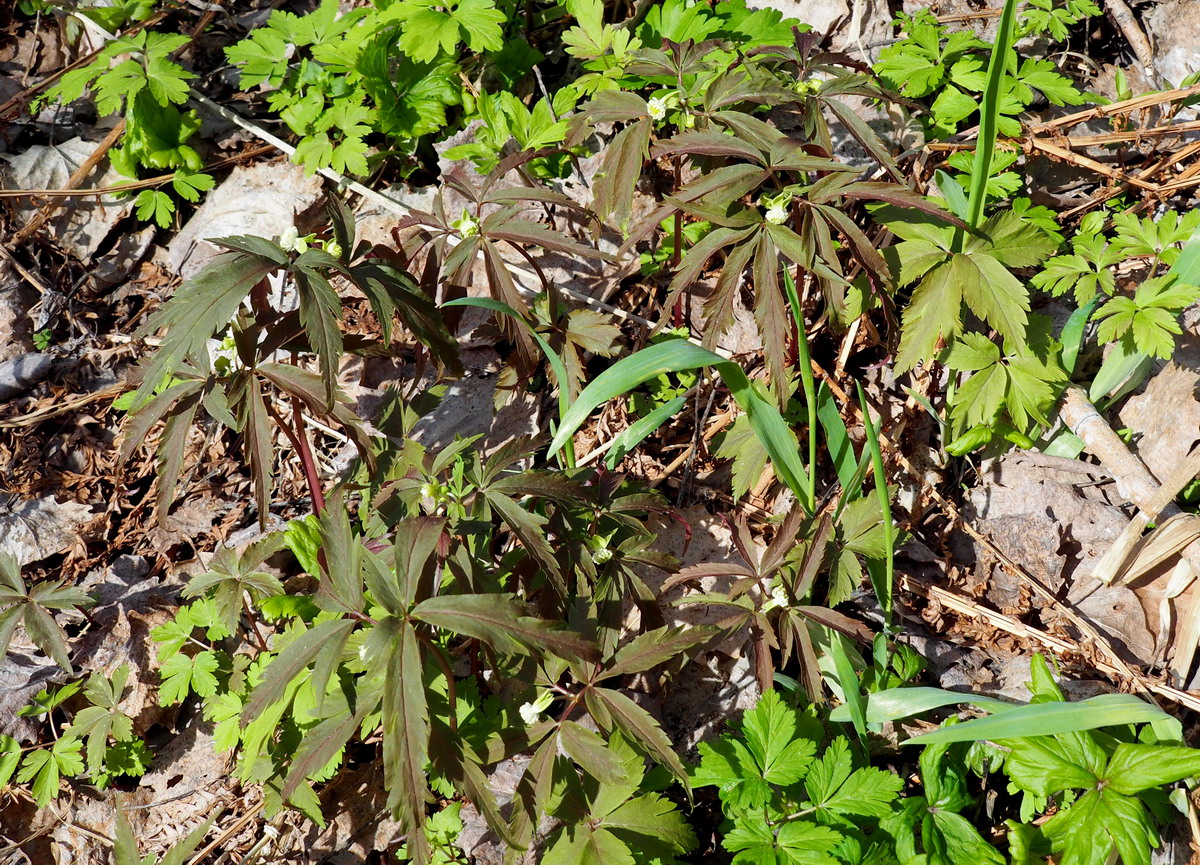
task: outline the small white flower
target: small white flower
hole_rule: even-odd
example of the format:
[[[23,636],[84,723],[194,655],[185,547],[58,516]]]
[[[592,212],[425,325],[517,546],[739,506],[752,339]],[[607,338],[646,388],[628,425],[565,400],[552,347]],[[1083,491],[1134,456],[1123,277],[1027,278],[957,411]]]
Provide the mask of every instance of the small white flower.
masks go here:
[[[604,564],[611,560],[613,556],[613,553],[611,549],[607,547],[602,547],[602,548],[595,550],[593,554],[593,559],[596,564]]]
[[[776,225],[781,225],[785,223],[789,217],[788,206],[790,203],[790,197],[783,199],[766,199],[760,202],[760,206],[766,207],[765,219],[768,223]]]
[[[308,247],[307,241],[298,235],[298,230],[293,226],[289,226],[279,235],[277,243],[286,250],[302,254]]]
[[[763,605],[762,610],[764,613],[777,608],[786,608],[789,604],[786,593],[781,586],[775,586],[772,590],[769,600]]]
[[[648,100],[647,107],[648,113],[652,120],[656,122],[660,122],[665,119],[669,107],[666,98],[653,97]]]
[[[461,218],[452,222],[452,226],[464,239],[473,237],[479,235],[479,221],[471,216],[464,210]]]
[[[552,692],[545,690],[540,690],[536,698],[532,702],[526,703],[519,707],[518,711],[520,716],[526,725],[532,725],[537,723],[542,713],[550,706],[554,698]]]
[[[340,244],[335,239],[331,239],[324,244],[326,252],[332,257],[340,259],[343,254],[343,249]]]

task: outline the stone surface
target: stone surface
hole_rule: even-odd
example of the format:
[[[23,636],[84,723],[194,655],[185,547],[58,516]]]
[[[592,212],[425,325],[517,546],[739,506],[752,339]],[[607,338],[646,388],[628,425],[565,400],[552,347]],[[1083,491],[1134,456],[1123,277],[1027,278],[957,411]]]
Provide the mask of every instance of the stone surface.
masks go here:
[[[1162,0],[1150,9],[1143,22],[1148,35],[1151,39],[1155,49],[1154,68],[1170,86],[1176,86],[1189,75],[1200,70],[1200,15],[1195,0]]]
[[[32,336],[32,322],[28,314],[30,310],[36,302],[37,296],[5,262],[0,262],[0,362],[8,361],[33,349]]]
[[[851,0],[750,0],[747,5],[753,8],[772,8],[778,10],[786,17],[795,18],[810,25],[816,30],[822,33],[827,32],[830,27],[851,14]]]
[[[168,248],[168,261],[173,271],[186,278],[194,274],[220,253],[220,249],[208,241],[209,238],[248,234],[272,238],[297,223],[297,219],[318,204],[323,194],[321,177],[306,176],[302,167],[289,162],[267,163],[236,167],[222,184],[207,195],[204,202],[185,226],[172,240]]]
[[[1128,522],[1126,514],[1107,495],[1113,484],[1096,485],[1107,473],[1085,463],[1017,452],[998,461],[986,472],[980,485],[969,493],[965,513],[982,535],[1058,598],[1064,598],[1071,611],[1102,633],[1127,660],[1149,665],[1156,653],[1157,605],[1162,579],[1150,579],[1136,590],[1122,585],[1104,586],[1090,574]],[[1061,609],[1044,603],[1023,580],[1015,575],[985,544],[974,543],[978,566],[971,577],[1001,612],[1016,614],[1035,612],[1046,626],[1070,625]]]

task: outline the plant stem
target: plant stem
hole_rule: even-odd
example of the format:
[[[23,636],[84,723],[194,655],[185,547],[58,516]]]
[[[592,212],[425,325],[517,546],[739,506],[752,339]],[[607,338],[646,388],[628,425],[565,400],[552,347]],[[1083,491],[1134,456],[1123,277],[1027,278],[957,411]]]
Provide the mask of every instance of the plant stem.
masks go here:
[[[247,593],[243,591],[242,596],[243,607],[247,617],[252,627],[252,631],[255,636],[261,651],[265,652],[270,651],[267,643],[259,627],[259,623],[253,613]]]
[[[292,396],[292,404],[293,422],[295,426],[296,441],[312,499],[314,515],[320,516],[325,511],[325,499],[316,468],[315,462],[310,449],[304,424],[300,402],[298,397]]]

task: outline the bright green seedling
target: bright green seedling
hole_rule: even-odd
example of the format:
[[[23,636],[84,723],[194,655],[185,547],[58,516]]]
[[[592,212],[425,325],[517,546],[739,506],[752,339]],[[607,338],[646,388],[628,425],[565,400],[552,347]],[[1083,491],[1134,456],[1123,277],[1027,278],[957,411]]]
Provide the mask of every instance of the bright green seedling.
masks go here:
[[[1171,358],[1175,348],[1175,336],[1183,332],[1178,320],[1181,312],[1200,297],[1200,287],[1181,283],[1173,274],[1145,280],[1139,285],[1133,297],[1121,296],[1109,299],[1092,317],[1101,321],[1097,331],[1097,339],[1101,345],[1122,341],[1126,342],[1126,348],[1161,359]]]
[[[194,111],[183,111],[175,106],[184,104],[189,92],[188,82],[196,76],[171,59],[171,55],[190,41],[190,37],[143,30],[135,35],[121,36],[110,42],[90,64],[66,73],[59,84],[47,92],[45,99],[68,103],[78,99],[90,88],[101,116],[123,112],[127,127],[121,146],[108,152],[114,168],[135,180],[141,167],[155,170],[176,169],[172,185],[178,196],[192,203],[215,184],[212,178],[198,172],[204,165],[198,152],[187,143],[200,128],[200,119]],[[145,189],[136,200],[138,218],[155,221],[164,228],[170,226],[176,207],[170,195],[158,189]]]
[[[1019,61],[1011,50],[1015,33],[1015,2],[1011,4],[995,48],[979,40],[969,29],[952,31],[925,8],[910,16],[899,14],[896,19],[906,37],[882,50],[874,68],[882,80],[895,91],[912,98],[931,99],[929,129],[937,137],[947,137],[962,128],[977,111],[984,122],[989,104],[996,112],[995,129],[1006,136],[1020,136],[1020,123],[1016,117],[1035,101],[1035,90],[1056,106],[1081,104],[1085,98],[1069,79],[1062,75],[1052,61],[1029,58]],[[1007,70],[992,84],[985,69],[992,53],[999,53]],[[986,142],[991,134],[981,122],[979,141]]]
[[[982,837],[969,818],[962,813],[976,803],[967,788],[966,745],[935,744],[927,746],[919,758],[920,775],[925,795],[905,798],[896,813],[884,821],[883,826],[895,838],[895,854],[901,865],[962,865],[979,863],[989,865],[1005,865],[1005,857]]]
[[[119,708],[125,692],[125,685],[130,671],[128,664],[122,664],[111,676],[97,672],[90,675],[84,688],[84,696],[93,704],[77,712],[64,734],[86,740],[86,748],[88,772],[95,777],[103,769],[109,737],[118,742],[127,742],[133,738],[132,719]]]
[[[734,854],[733,863],[825,863],[831,865],[852,848],[862,856],[871,851],[878,856],[888,845],[886,836],[878,832],[878,820],[892,814],[904,781],[893,773],[862,765],[853,755],[845,738],[834,738],[817,757],[818,744],[826,738],[822,726],[815,718],[784,703],[776,691],[767,691],[754,709],[746,713],[731,735],[700,745],[701,763],[691,772],[694,787],[717,786],[724,814],[733,823],[722,839],[722,846]]]
[[[1046,34],[1058,42],[1065,41],[1069,35],[1069,29],[1084,20],[1102,14],[1102,10],[1093,0],[1027,0],[1021,12],[1019,29],[1022,36]]]
[[[30,784],[34,799],[39,807],[45,807],[58,796],[62,776],[71,777],[83,774],[84,764],[81,754],[82,740],[72,737],[61,737],[49,747],[32,750],[27,753],[16,776],[16,782]]]

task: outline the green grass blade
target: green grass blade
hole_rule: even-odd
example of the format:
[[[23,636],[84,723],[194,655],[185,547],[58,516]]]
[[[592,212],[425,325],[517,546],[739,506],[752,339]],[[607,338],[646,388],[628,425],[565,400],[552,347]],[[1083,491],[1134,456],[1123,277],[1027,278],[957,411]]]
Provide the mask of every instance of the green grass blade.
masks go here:
[[[1095,404],[1106,397],[1137,386],[1148,373],[1153,362],[1152,357],[1135,349],[1129,350],[1123,340],[1116,343],[1102,364],[1089,388],[1089,400]]]
[[[656,408],[651,412],[631,425],[616,437],[605,459],[606,468],[613,470],[622,457],[636,447],[685,405],[686,397],[680,396]]]
[[[1073,373],[1084,338],[1087,322],[1100,303],[1101,295],[1097,294],[1086,304],[1073,312],[1064,325],[1061,335],[1063,367],[1068,374]]]
[[[1056,702],[1029,704],[940,729],[907,740],[904,744],[930,744],[1009,739],[1076,732],[1121,725],[1161,721],[1165,714],[1162,710],[1130,694],[1105,694],[1074,703]]]
[[[1175,263],[1168,272],[1175,275],[1179,281],[1191,285],[1200,286],[1200,232],[1196,232],[1187,243]]]
[[[789,270],[784,267],[783,274],[783,281],[797,330],[797,362],[805,397],[808,422],[808,467],[806,495],[809,501],[815,501],[817,458],[816,450],[817,446],[816,432],[817,428],[817,394],[802,309],[794,280]]]
[[[895,536],[888,485],[879,442],[877,428],[870,418],[868,405],[861,383],[856,382],[857,394],[862,412],[870,455],[875,478],[876,492],[880,502],[885,544],[888,552],[884,564],[884,577],[882,586],[878,585],[872,572],[875,593],[884,613],[885,627],[890,627],[893,602],[894,580],[894,554]]]
[[[598,406],[612,399],[626,394],[658,375],[690,369],[711,367],[720,375],[766,450],[777,475],[791,489],[807,512],[811,513],[813,504],[806,494],[806,470],[794,435],[775,406],[756,392],[742,369],[712,352],[685,340],[671,340],[643,349],[618,361],[588,384],[566,413],[550,446],[551,453],[564,446]]]
[[[844,643],[844,636],[829,629],[831,655],[834,662],[838,683],[843,692],[844,706],[861,741],[866,745],[867,731],[867,722],[861,685]]]
[[[853,483],[858,465],[852,442],[827,383],[823,382],[818,390],[817,399],[817,414],[824,436],[827,450],[843,490],[843,498],[853,499],[858,497],[858,490]]]
[[[969,693],[956,692],[934,687],[900,687],[882,691],[869,695],[865,715],[867,723],[877,724],[904,719],[950,705],[969,704],[998,714],[1019,707],[993,698]],[[830,713],[830,720],[844,723],[851,720],[849,706],[839,706]]]
[[[980,121],[968,200],[968,217],[966,221],[971,229],[978,228],[983,222],[987,183],[990,177],[997,136],[1001,90],[1015,36],[1016,0],[1007,0],[999,21],[996,40],[993,46],[989,64],[987,81],[980,105]],[[961,252],[965,236],[961,229],[956,229],[954,249]]]
[[[970,207],[966,194],[959,183],[947,173],[939,169],[935,173],[935,182],[939,191],[946,200],[949,210],[965,222],[969,219]]]

